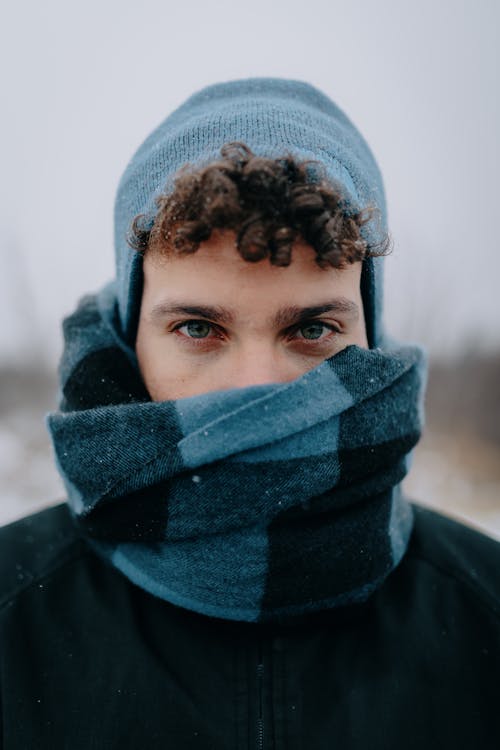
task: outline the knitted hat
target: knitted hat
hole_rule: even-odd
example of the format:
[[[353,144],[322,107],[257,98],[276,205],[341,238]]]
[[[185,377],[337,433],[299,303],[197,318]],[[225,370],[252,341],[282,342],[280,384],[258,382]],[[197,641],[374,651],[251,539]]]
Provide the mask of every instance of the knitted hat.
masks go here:
[[[369,244],[381,242],[386,231],[386,206],[381,175],[371,151],[361,135],[342,111],[324,94],[309,84],[300,81],[271,78],[252,78],[208,86],[192,96],[161,123],[138,149],[125,170],[118,188],[115,206],[115,245],[117,269],[116,283],[120,318],[126,339],[133,345],[136,334],[143,282],[142,257],[127,244],[127,235],[134,217],[139,214],[154,215],[156,196],[173,188],[173,177],[180,167],[187,163],[197,166],[205,165],[219,158],[221,145],[231,141],[242,141],[260,156],[276,158],[289,153],[300,160],[311,159],[323,162],[328,177],[340,191],[348,206],[356,210],[375,205],[379,214],[362,228],[362,235]],[[382,258],[368,258],[363,263],[361,287],[369,344],[372,348],[382,344]]]

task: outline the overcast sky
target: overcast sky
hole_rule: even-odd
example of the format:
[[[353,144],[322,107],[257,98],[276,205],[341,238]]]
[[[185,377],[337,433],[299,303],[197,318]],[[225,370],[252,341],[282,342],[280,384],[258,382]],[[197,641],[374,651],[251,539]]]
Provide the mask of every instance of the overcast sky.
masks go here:
[[[374,151],[385,178],[395,253],[387,262],[387,315],[390,330],[399,337],[422,340],[434,353],[456,353],[472,347],[500,347],[499,146],[499,58],[500,4],[494,0],[385,0],[231,1],[87,0],[78,4],[64,0],[10,2],[3,14],[0,50],[2,84],[0,231],[0,364],[32,359],[54,365],[61,349],[60,321],[83,293],[96,289],[113,274],[112,212],[115,187],[131,154],[149,132],[193,91],[216,81],[256,75],[293,77],[311,82],[331,96],[357,124]]]

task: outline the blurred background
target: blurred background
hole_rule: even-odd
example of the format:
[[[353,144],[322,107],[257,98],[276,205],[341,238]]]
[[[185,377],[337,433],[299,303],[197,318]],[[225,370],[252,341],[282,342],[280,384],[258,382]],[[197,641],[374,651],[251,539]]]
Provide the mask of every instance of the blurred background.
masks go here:
[[[60,322],[83,293],[95,290],[113,274],[112,218],[114,191],[127,161],[144,137],[189,94],[211,82],[249,76],[284,76],[307,80],[328,93],[356,123],[373,149],[385,178],[394,251],[386,264],[386,316],[389,330],[398,338],[424,343],[431,361],[427,400],[427,426],[405,485],[416,501],[436,507],[500,538],[500,250],[498,237],[500,156],[499,51],[500,4],[494,0],[349,0],[285,0],[170,2],[166,0],[88,0],[84,3],[27,0],[4,8],[0,49],[0,75],[2,79],[0,238],[0,524],[65,498],[44,426],[44,415],[55,407],[57,395],[56,368],[62,345]]]

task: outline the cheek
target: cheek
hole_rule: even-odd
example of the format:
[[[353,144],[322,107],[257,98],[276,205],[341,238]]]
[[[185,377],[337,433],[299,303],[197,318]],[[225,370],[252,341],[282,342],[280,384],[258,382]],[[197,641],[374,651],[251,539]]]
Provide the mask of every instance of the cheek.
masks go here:
[[[160,337],[148,337],[139,329],[136,344],[136,353],[141,374],[148,393],[153,401],[160,401],[171,400],[193,395],[203,389],[203,381],[207,379],[209,375],[207,369],[183,356],[170,340]]]
[[[140,371],[146,385],[153,359],[154,351],[149,343],[143,327],[139,323],[139,327],[136,340],[135,349],[136,354]]]
[[[146,328],[140,325],[137,336],[135,348],[139,367],[144,383],[153,401],[164,400],[168,397],[163,393],[164,389],[164,385],[170,378],[168,364],[172,359],[165,356],[167,353],[164,346],[153,337],[149,335]]]
[[[353,343],[362,348],[368,349],[368,343],[367,336],[364,324],[358,327],[354,338]]]

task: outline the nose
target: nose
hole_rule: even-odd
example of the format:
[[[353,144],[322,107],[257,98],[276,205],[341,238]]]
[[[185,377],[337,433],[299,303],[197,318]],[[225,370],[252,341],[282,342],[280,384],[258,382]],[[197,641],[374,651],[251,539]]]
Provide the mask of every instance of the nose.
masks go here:
[[[281,383],[290,381],[298,377],[301,373],[300,368],[289,360],[284,353],[277,352],[269,347],[255,346],[238,352],[235,356],[228,373],[228,388],[236,388],[273,383]]]

